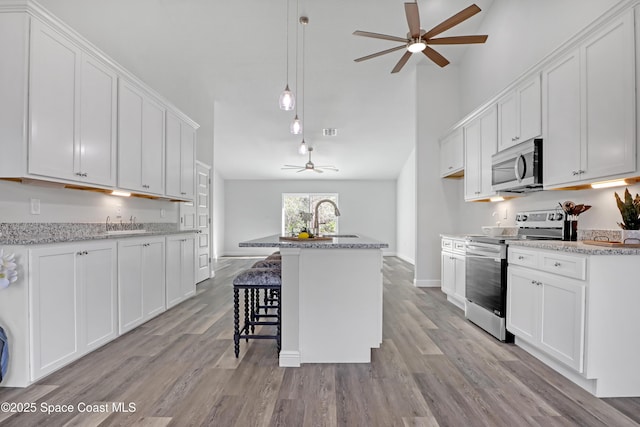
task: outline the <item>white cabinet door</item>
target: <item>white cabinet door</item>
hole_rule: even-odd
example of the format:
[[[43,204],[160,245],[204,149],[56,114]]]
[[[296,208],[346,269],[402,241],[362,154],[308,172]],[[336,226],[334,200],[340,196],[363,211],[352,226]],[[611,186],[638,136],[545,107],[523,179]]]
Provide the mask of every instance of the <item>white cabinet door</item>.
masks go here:
[[[68,363],[80,356],[80,345],[77,331],[79,314],[78,285],[75,277],[78,254],[73,246],[36,249],[30,250],[30,308],[32,325],[31,346],[31,380],[34,381]]]
[[[535,76],[525,81],[514,90],[506,95],[498,101],[498,151],[500,151],[520,143],[541,135],[541,94],[540,75],[536,74]]]
[[[195,283],[195,238],[193,234],[186,235],[180,234],[166,237],[166,294],[167,308],[172,307],[191,296],[195,295],[196,288]]]
[[[193,201],[195,188],[195,130],[190,126],[171,113],[167,112],[166,119],[166,195],[172,197],[184,200]]]
[[[181,195],[185,198],[192,200],[194,199],[195,187],[195,160],[196,134],[195,130],[190,126],[183,122],[181,132],[182,132],[181,139]]]
[[[96,59],[87,54],[83,54],[81,58],[80,97],[80,142],[80,160],[79,167],[82,181],[90,183],[112,186],[116,186],[116,144],[117,76],[115,72]]]
[[[163,181],[164,161],[164,109],[157,103],[153,101],[135,86],[121,79],[120,83],[119,116],[118,184],[122,188],[145,193],[163,194],[164,188]]]
[[[76,86],[80,53],[79,49],[67,39],[36,19],[32,19],[31,38],[29,108],[30,116],[28,170],[30,174],[40,175],[76,181],[81,173],[79,161],[80,155],[78,141],[79,124],[76,119],[76,105],[78,105],[79,94]]]
[[[444,138],[440,142],[440,165],[441,177],[454,176],[459,176],[461,171],[464,169],[464,136],[462,128],[458,128]]]
[[[575,50],[558,60],[543,71],[543,84],[544,116],[543,163],[544,185],[551,186],[579,180],[581,141],[581,111],[580,78],[580,62],[579,51]]]
[[[508,266],[508,273],[506,326],[508,331],[520,338],[534,344],[538,340],[539,334],[539,318],[540,304],[539,300],[540,296],[538,281],[536,280],[532,271],[516,267]]]
[[[143,244],[143,262],[142,266],[143,272],[143,310],[145,321],[150,318],[165,311],[165,271],[164,264],[165,260],[164,245],[164,239]]]
[[[498,136],[498,125],[497,110],[496,106],[491,106],[488,111],[481,116],[481,142],[480,173],[480,192],[483,197],[489,197],[496,194],[492,189],[492,156],[497,152]]]
[[[466,283],[466,275],[465,256],[456,254],[453,255],[455,275],[455,279],[454,294],[459,300],[464,301],[466,293],[465,291]]]
[[[82,336],[82,342],[85,352],[90,351],[116,338],[118,334],[117,323],[117,271],[115,243],[109,243],[97,247],[93,247],[80,257],[78,280],[83,284],[81,300],[82,304],[80,329]]]
[[[582,57],[582,79],[584,83],[583,95],[584,105],[583,135],[584,139],[581,155],[581,179],[595,179],[611,175],[636,171],[635,76],[634,27],[633,10],[618,20],[608,25],[584,43],[581,49]]]
[[[476,200],[481,194],[481,165],[482,147],[481,120],[477,118],[464,127],[464,149],[465,167],[464,178],[465,200]]]
[[[441,290],[445,293],[449,295],[454,295],[456,286],[455,281],[455,262],[453,257],[451,253],[447,252],[441,252]]]
[[[548,277],[541,278],[540,317],[540,345],[544,351],[579,372],[583,372],[584,333],[585,311],[585,285],[580,282],[563,278]]]

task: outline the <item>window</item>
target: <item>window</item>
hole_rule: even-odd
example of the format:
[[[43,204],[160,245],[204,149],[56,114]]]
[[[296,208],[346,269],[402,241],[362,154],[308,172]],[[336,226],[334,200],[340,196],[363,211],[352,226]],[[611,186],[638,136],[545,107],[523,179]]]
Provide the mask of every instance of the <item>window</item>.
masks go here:
[[[329,199],[338,205],[338,194],[334,193],[283,193],[282,198],[282,235],[297,235],[304,228],[311,230],[313,220],[312,215],[318,202],[324,199]],[[335,215],[334,208],[330,203],[325,203],[320,206],[319,213],[319,228],[320,234],[334,234],[338,232],[338,219]]]

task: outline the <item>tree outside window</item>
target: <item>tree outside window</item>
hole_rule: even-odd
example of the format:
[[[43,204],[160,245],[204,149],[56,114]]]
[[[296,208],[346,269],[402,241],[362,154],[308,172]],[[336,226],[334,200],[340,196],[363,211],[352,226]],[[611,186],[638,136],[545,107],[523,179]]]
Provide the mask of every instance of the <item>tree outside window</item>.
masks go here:
[[[329,199],[338,205],[338,194],[334,193],[283,193],[282,198],[282,235],[296,235],[304,228],[311,230],[312,224],[312,215],[318,202],[324,199]],[[335,215],[334,208],[328,203],[320,205],[319,214],[319,230],[320,234],[334,234],[338,232],[338,219]]]

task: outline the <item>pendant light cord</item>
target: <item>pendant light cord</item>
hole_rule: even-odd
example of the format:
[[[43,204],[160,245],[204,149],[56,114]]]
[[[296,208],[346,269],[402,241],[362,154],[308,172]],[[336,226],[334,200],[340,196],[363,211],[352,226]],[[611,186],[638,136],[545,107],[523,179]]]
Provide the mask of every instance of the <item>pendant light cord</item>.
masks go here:
[[[295,77],[296,81],[295,82],[295,93],[298,94],[298,62],[299,40],[299,34],[298,25],[296,25],[296,56]],[[299,16],[299,0],[296,0],[296,16]],[[298,108],[298,104],[296,102],[295,111],[295,116],[297,117]]]
[[[302,138],[304,142],[304,137],[306,125],[305,106],[306,95],[305,86],[305,50],[306,40],[305,36],[306,32],[305,28],[308,21],[303,22],[301,17],[301,25],[303,25],[302,36],[302,110],[301,108],[302,114]]]
[[[289,69],[289,0],[285,0],[286,2],[286,16],[285,20],[286,24],[286,84],[288,87]]]

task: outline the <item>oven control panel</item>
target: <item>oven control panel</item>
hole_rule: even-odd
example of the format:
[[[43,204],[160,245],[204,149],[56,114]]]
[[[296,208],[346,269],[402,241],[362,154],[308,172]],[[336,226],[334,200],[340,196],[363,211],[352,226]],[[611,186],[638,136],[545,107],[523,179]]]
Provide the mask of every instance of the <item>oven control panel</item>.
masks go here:
[[[516,215],[516,226],[520,228],[561,228],[564,218],[564,214],[560,208],[550,210],[542,210],[519,212]]]

